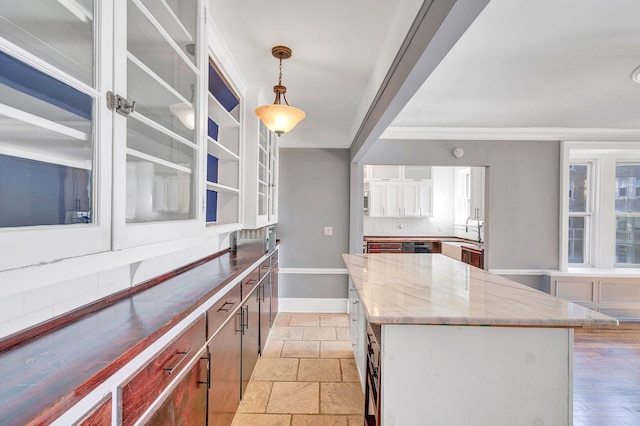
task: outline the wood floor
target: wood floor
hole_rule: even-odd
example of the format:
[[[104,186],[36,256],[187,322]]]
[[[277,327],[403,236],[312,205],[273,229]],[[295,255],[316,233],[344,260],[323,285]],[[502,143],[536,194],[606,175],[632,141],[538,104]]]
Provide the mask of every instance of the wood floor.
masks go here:
[[[640,426],[640,323],[622,323],[619,327],[613,328],[576,330],[574,352],[574,426]]]
[[[333,425],[350,426],[362,424],[362,399],[348,334],[347,315],[295,314],[280,313],[267,345],[268,350],[260,361],[249,386],[247,398],[243,400],[232,426],[272,426]],[[640,426],[640,323],[623,323],[619,327],[576,329],[574,352],[574,426]],[[339,387],[344,387],[344,393],[337,392]],[[333,392],[339,397],[330,398]]]

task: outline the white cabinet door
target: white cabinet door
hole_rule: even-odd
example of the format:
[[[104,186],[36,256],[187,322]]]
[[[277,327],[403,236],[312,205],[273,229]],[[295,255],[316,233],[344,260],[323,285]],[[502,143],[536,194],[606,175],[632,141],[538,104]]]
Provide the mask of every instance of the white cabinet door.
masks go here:
[[[369,215],[372,217],[383,217],[385,214],[385,183],[379,182],[370,182],[369,199]]]
[[[431,180],[427,180],[418,183],[419,214],[419,216],[433,216],[433,199],[432,184]]]
[[[408,217],[414,217],[421,216],[420,208],[421,206],[420,199],[419,182],[403,182],[402,185],[402,215]]]
[[[398,217],[402,215],[402,184],[399,182],[385,182],[385,216],[390,217]]]
[[[202,207],[203,203],[203,101],[201,93],[205,93],[203,76],[206,63],[203,59],[204,7],[198,0],[186,0],[177,5],[146,0],[133,2],[123,0],[114,2],[114,15],[127,24],[118,26],[114,39],[114,79],[113,92],[136,106],[127,116],[114,112],[114,187],[124,189],[114,192],[114,248],[122,248],[186,237],[202,233],[203,225]]]
[[[483,167],[470,167],[470,210],[469,214],[472,219],[484,219],[484,181],[485,179]]]
[[[349,311],[350,336],[356,364],[360,379],[361,385],[364,388],[366,369],[366,319],[358,297],[350,279],[349,286],[349,303],[348,307]]]
[[[102,88],[110,86],[112,78],[112,48],[107,27],[114,25],[106,16],[107,2],[87,0],[72,8],[62,2],[32,2],[2,2],[0,32],[0,207],[0,247],[6,248],[0,258],[0,270],[6,270],[109,250],[111,246],[111,137],[112,121]]]

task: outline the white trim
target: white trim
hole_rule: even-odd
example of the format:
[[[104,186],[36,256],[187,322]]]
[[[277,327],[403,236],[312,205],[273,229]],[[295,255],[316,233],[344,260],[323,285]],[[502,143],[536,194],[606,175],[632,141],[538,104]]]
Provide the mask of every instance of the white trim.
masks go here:
[[[523,275],[538,276],[548,275],[556,272],[555,271],[532,269],[490,269],[489,272],[493,274],[500,275],[512,275],[519,276]]]
[[[287,298],[279,297],[279,312],[299,312],[322,313],[347,313],[348,298]]]
[[[409,139],[432,140],[506,140],[515,141],[519,140],[528,141],[565,141],[574,140],[585,141],[591,139],[617,141],[638,140],[640,136],[640,131],[633,129],[583,128],[579,129],[573,128],[466,128],[432,127],[403,127],[389,126],[382,134],[379,139]]]
[[[348,273],[346,268],[280,268],[279,271],[280,274],[292,274],[315,275],[345,275]]]

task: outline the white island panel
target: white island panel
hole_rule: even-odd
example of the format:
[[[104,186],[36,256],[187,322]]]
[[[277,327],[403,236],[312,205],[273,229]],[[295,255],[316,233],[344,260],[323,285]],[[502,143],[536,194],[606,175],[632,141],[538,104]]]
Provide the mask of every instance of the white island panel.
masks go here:
[[[386,426],[463,425],[572,425],[572,355],[573,329],[446,326],[387,325],[382,327],[382,424]]]

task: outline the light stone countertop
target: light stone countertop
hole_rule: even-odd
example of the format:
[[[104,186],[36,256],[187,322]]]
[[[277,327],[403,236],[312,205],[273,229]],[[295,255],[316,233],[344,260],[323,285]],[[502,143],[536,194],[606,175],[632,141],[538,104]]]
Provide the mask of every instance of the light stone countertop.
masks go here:
[[[369,322],[383,324],[478,325],[556,327],[573,327],[607,325],[618,325],[616,319],[542,292],[505,278],[438,254],[343,254],[343,259]]]

